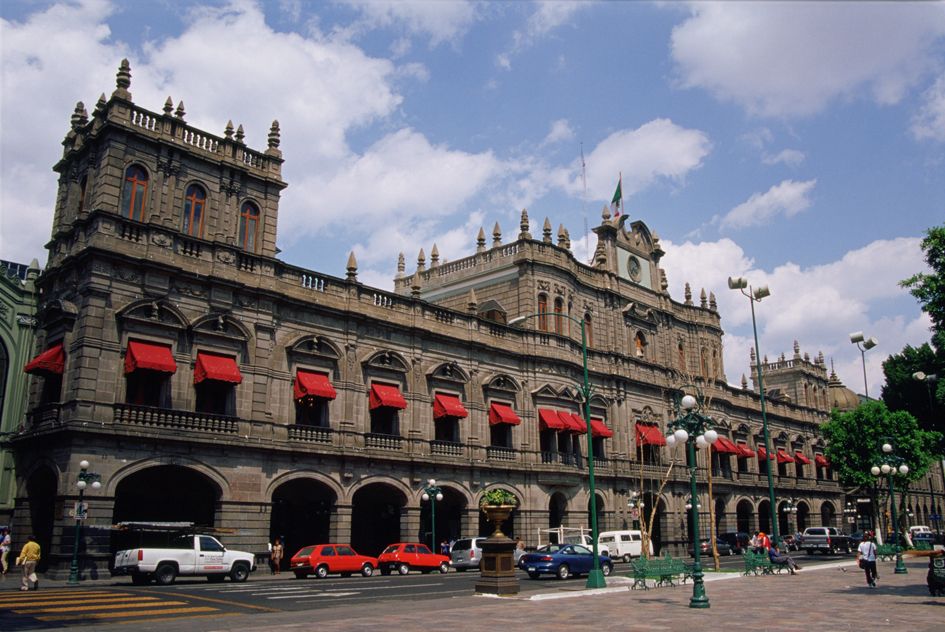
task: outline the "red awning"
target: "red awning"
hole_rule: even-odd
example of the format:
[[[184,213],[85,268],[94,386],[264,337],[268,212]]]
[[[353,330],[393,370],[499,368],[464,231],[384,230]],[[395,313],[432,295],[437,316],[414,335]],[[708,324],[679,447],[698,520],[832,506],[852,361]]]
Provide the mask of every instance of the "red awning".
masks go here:
[[[713,450],[720,454],[730,454],[741,455],[741,451],[738,447],[725,437],[719,436],[716,442],[712,446]]]
[[[606,426],[602,420],[591,419],[591,429],[593,437],[610,438],[615,434]]]
[[[636,423],[636,442],[638,446],[643,445],[651,445],[662,446],[666,445],[666,439],[660,430],[658,426],[649,424]]]
[[[755,456],[755,452],[751,449],[744,443],[735,443],[736,447],[738,450],[737,458],[750,458]]]
[[[795,459],[789,455],[782,449],[778,448],[776,456],[778,464],[785,463],[791,463],[795,462]]]
[[[765,447],[759,446],[757,450],[757,455],[759,459],[764,459],[767,453]],[[768,456],[769,460],[775,460],[775,456],[773,454]]]
[[[466,418],[468,413],[458,396],[450,394],[435,394],[433,407],[434,419],[453,418]]]
[[[372,410],[385,407],[404,410],[407,406],[407,403],[400,391],[398,386],[375,383],[371,385],[371,390],[369,396],[369,408]]]
[[[569,427],[572,432],[580,434],[586,434],[587,430],[587,424],[581,416],[575,413],[563,412],[558,413],[563,417],[570,417]]]
[[[332,400],[337,397],[336,391],[331,383],[327,374],[298,369],[294,383],[294,399],[300,399],[306,397],[315,397]]]
[[[815,462],[817,466],[824,467],[829,467],[829,462],[824,456],[820,454],[815,454]]]
[[[497,402],[492,402],[489,411],[489,421],[490,425],[495,425],[503,423],[513,425],[518,425],[522,422],[510,405]]]
[[[61,342],[54,345],[31,360],[24,368],[24,372],[34,374],[57,374],[61,375],[63,373],[65,358],[63,345]]]
[[[213,380],[238,384],[242,382],[242,377],[234,357],[202,352],[198,352],[194,372],[194,383],[198,384],[206,380]]]
[[[129,340],[126,352],[124,372],[128,374],[140,369],[152,370],[167,373],[175,373],[177,367],[172,355],[170,346]]]
[[[557,412],[549,409],[538,409],[540,424],[548,429],[555,430],[562,430],[570,428],[570,424],[566,424],[561,418]]]
[[[800,451],[796,451],[794,456],[795,460],[803,464],[810,464],[810,460]]]

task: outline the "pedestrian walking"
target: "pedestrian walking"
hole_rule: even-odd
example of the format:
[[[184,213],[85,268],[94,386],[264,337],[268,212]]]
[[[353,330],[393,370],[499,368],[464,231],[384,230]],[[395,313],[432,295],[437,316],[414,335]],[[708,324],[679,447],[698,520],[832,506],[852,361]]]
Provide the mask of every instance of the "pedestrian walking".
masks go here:
[[[20,554],[16,560],[16,565],[22,565],[22,576],[21,591],[27,591],[31,589],[31,583],[33,590],[38,590],[39,586],[38,577],[35,572],[38,561],[41,559],[41,549],[34,536],[30,535],[27,539],[27,543],[23,547]]]
[[[872,532],[866,531],[862,541],[859,545],[857,551],[857,559],[859,567],[864,570],[868,587],[875,587],[878,577],[876,563],[876,547]]]
[[[284,548],[280,538],[276,537],[272,544],[270,555],[270,560],[271,574],[275,575],[280,573],[281,569],[281,561],[283,557]]]
[[[2,570],[2,576],[5,578],[9,568],[8,557],[11,546],[11,538],[9,529],[7,527],[3,527],[0,531],[0,570]]]

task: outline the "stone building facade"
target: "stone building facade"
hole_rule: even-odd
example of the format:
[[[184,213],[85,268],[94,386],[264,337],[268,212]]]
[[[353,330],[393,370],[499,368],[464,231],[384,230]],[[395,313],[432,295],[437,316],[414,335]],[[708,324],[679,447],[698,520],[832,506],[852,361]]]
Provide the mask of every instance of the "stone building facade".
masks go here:
[[[278,534],[290,550],[319,541],[347,541],[368,555],[397,540],[439,540],[485,532],[477,501],[489,488],[504,487],[520,499],[507,530],[534,545],[542,528],[589,525],[587,452],[576,387],[582,380],[581,322],[585,322],[598,513],[601,529],[632,526],[631,494],[642,494],[657,547],[680,552],[686,543],[687,473],[659,443],[681,388],[698,388],[731,449],[700,463],[700,489],[712,472],[714,505],[704,496],[702,513],[713,511],[719,530],[769,529],[766,478],[757,451],[761,441],[761,404],[756,390],[728,386],[722,361],[722,327],[713,295],[674,301],[667,290],[659,239],[644,223],[603,215],[592,265],[574,259],[565,228],[532,236],[525,211],[515,238],[505,241],[497,224],[488,245],[481,230],[474,256],[442,263],[435,246],[408,276],[402,256],[393,293],[361,285],[353,254],[343,279],[300,268],[276,258],[278,203],[283,188],[279,125],[274,121],[263,152],[246,147],[241,126],[217,136],[187,125],[183,103],[152,112],[132,102],[130,67],[123,61],[113,94],[99,98],[91,115],[78,103],[64,145],[48,265],[37,283],[42,295],[25,427],[12,441],[17,457],[16,533],[36,532],[49,554],[50,573],[64,573],[73,547],[71,510],[80,460],[88,459],[104,486],[85,495],[90,514],[80,544],[83,575],[102,573],[121,538],[110,525],[129,520],[183,520],[235,530],[225,540],[232,547],[259,551]],[[782,531],[840,521],[844,496],[823,458],[817,427],[829,416],[828,379],[822,355],[811,360],[796,349],[793,359],[766,364],[781,393],[767,404],[773,445],[784,458],[773,462]],[[430,534],[429,504],[420,498],[429,478],[444,492],[436,507],[436,533]],[[801,509],[796,515],[781,511],[789,501]]]

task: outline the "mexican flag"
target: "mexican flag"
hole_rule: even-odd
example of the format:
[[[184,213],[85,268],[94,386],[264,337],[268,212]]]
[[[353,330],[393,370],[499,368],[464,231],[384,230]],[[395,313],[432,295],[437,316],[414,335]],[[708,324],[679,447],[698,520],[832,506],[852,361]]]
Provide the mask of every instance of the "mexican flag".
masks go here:
[[[623,204],[622,197],[622,174],[621,174],[611,203],[612,213],[614,217],[620,217],[622,205]]]

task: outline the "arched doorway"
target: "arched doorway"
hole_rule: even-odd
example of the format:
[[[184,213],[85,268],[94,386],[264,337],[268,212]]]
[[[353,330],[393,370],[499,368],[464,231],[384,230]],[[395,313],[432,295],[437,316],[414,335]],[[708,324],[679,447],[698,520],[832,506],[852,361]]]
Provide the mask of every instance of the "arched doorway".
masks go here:
[[[720,498],[716,498],[714,503],[715,525],[715,534],[717,535],[726,530],[727,523],[726,504],[724,500]]]
[[[753,519],[754,509],[750,501],[743,499],[736,504],[736,527],[737,531],[747,533],[750,535],[754,532],[752,517]]]
[[[431,539],[431,520],[433,513],[431,509],[431,501],[420,501],[420,531],[418,535],[418,541],[431,545],[431,549],[439,553],[439,543],[445,541],[449,542],[463,537],[462,528],[462,518],[467,505],[466,498],[459,491],[440,485],[443,500],[436,501],[435,512],[435,535]]]
[[[304,546],[329,542],[331,517],[337,498],[333,490],[325,484],[313,479],[299,478],[280,484],[272,493],[269,542],[279,537],[284,545],[283,569],[287,569],[292,555]]]
[[[27,482],[27,492],[32,532],[41,548],[42,554],[36,569],[43,571],[47,569],[49,564],[54,523],[54,516],[55,502],[57,495],[57,475],[49,468],[43,467],[32,474]],[[9,560],[12,572],[13,559],[18,552],[10,550]],[[13,534],[18,535],[21,542],[25,543],[25,534]]]
[[[352,502],[352,521],[351,544],[354,549],[363,555],[378,556],[387,545],[401,541],[401,513],[406,504],[406,498],[400,490],[390,484],[382,483],[372,483],[361,488],[354,494]]]
[[[598,532],[606,530],[605,525],[605,506],[603,497],[599,494],[596,494],[596,519],[598,528]],[[592,522],[591,502],[589,498],[587,505],[587,528],[591,528]]]
[[[762,500],[758,505],[758,519],[759,531],[769,534],[772,533],[770,515],[771,515],[770,508],[770,504],[769,500]]]
[[[549,519],[548,528],[556,528],[562,526],[567,512],[567,499],[563,493],[559,492],[555,492],[551,497],[549,501]]]
[[[195,470],[182,466],[162,465],[147,468],[129,475],[121,480],[116,487],[114,517],[115,522],[135,521],[148,522],[192,522],[198,525],[215,526],[215,514],[221,491],[211,479]],[[162,489],[165,493],[154,493]]]
[[[641,511],[641,517],[645,519],[650,532],[650,540],[654,555],[659,555],[664,544],[664,534],[669,533],[669,526],[667,523],[667,515],[665,503],[663,499],[655,496],[651,493],[645,493],[643,497],[644,501]],[[651,508],[655,506],[657,510],[653,513],[652,521],[650,524]]]
[[[831,503],[825,502],[821,508],[821,518],[823,526],[836,526],[835,521],[836,510]]]
[[[786,501],[782,501],[778,506],[777,518],[778,516],[779,533],[783,536],[792,532],[790,528],[789,521],[790,512],[787,509],[789,505]]]
[[[521,501],[516,493],[515,495],[517,500],[516,509],[512,511],[508,519],[502,525],[502,533],[515,540],[515,518],[518,511],[517,507],[521,507]],[[488,521],[484,513],[480,510],[479,515],[479,537],[489,537],[495,530],[494,525]],[[509,491],[514,494],[511,490],[506,490]]]
[[[797,530],[802,533],[809,525],[810,506],[805,502],[802,501],[797,504],[797,515],[796,513]]]

